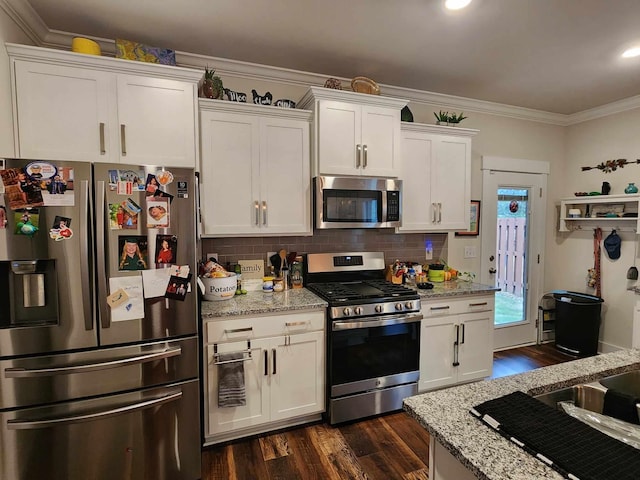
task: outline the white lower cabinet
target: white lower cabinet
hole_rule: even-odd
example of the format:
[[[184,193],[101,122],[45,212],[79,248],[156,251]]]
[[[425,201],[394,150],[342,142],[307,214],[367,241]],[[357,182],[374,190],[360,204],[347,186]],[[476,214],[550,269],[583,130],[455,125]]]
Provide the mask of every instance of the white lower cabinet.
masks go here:
[[[321,414],[325,408],[325,364],[324,311],[274,315],[262,317],[247,317],[231,320],[207,322],[205,337],[205,368],[206,376],[204,384],[205,444],[211,444],[304,422],[308,416]],[[234,407],[218,407],[218,388],[220,371],[218,354],[245,351],[244,372],[246,405]],[[265,338],[256,338],[263,334]]]
[[[493,336],[494,294],[489,296],[467,297],[463,299],[424,300],[422,307],[423,318],[421,329],[420,367],[419,392],[484,378],[492,375],[493,353]]]

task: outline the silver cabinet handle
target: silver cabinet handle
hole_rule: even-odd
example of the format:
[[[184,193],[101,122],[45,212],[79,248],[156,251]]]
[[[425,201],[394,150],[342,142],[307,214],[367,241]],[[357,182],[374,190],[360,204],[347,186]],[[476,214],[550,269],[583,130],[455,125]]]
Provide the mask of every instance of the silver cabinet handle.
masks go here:
[[[442,221],[442,215],[441,213],[442,205],[439,201],[438,203],[438,223],[441,223]]]
[[[259,224],[259,202],[257,201],[254,202],[255,212],[255,225],[258,226]]]
[[[114,359],[104,361],[49,368],[35,368],[31,369],[25,368],[9,368],[5,369],[5,378],[28,378],[71,374],[82,373],[115,368],[154,361],[181,355],[181,348],[178,347],[159,351],[155,351],[131,357]]]
[[[311,322],[305,321],[300,321],[298,322],[285,322],[285,326],[288,327],[290,327],[307,325]]]
[[[103,155],[106,153],[105,146],[105,123],[100,121],[99,126],[100,146],[100,154]]]
[[[263,200],[262,205],[263,221],[263,225],[266,226],[267,224],[267,202]]]
[[[178,400],[182,397],[182,392],[180,391],[162,397],[136,403],[93,413],[63,417],[52,418],[43,420],[11,420],[7,421],[7,429],[22,430],[36,429],[69,424],[73,424],[88,421],[99,420],[105,418],[134,412]]]
[[[367,145],[363,145],[363,168],[365,168],[367,167],[368,159],[368,154]]]
[[[465,325],[463,322],[462,327],[462,336],[460,344],[464,344],[465,342]]]
[[[361,145],[359,144],[357,145],[356,146],[356,168],[360,168],[361,162]]]
[[[125,156],[127,155],[126,146],[126,145],[125,125],[121,124],[120,126],[121,134],[121,145],[122,155]]]
[[[448,306],[432,307],[430,307],[430,310],[434,311],[441,310],[445,310],[450,309],[450,306],[446,305]]]
[[[253,328],[251,327],[242,327],[244,328],[230,329],[225,329],[224,332],[226,334],[230,334],[243,332],[247,332],[252,331]]]
[[[432,223],[436,223],[436,203],[432,203]]]

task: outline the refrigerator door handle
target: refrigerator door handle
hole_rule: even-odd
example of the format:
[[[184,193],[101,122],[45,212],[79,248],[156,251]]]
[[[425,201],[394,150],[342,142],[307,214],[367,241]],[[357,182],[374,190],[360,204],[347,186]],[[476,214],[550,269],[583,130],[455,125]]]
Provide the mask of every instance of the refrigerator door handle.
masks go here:
[[[105,243],[108,239],[105,235],[105,181],[96,181],[96,202],[95,209],[96,215],[96,253],[97,275],[97,295],[95,300],[98,304],[98,315],[103,328],[110,328],[110,317],[105,300],[107,296],[106,250],[105,249]]]
[[[89,244],[90,240],[88,230],[91,223],[89,216],[90,207],[89,202],[89,182],[84,180],[80,182],[80,222],[81,226],[80,233],[80,258],[85,259],[90,259]],[[95,322],[92,305],[93,301],[91,287],[92,283],[90,278],[89,261],[83,261],[80,266],[81,270],[81,283],[83,303],[85,328],[87,330],[93,330]]]
[[[106,418],[126,414],[160,405],[178,400],[183,396],[182,391],[178,391],[165,396],[101,411],[78,415],[57,417],[41,420],[11,420],[7,421],[7,428],[11,430],[30,430],[83,422],[100,420]]]
[[[28,378],[83,373],[115,368],[159,360],[181,355],[181,347],[150,352],[132,357],[112,359],[104,361],[79,364],[65,366],[45,368],[5,368],[5,378]]]

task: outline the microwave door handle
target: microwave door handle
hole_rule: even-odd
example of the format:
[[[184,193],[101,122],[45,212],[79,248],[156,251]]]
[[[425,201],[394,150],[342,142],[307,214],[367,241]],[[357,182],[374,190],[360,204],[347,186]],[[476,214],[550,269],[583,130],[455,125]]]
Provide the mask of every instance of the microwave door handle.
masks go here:
[[[98,314],[102,328],[110,328],[110,316],[108,311],[106,302],[107,292],[106,252],[105,246],[108,241],[105,232],[105,198],[106,194],[104,181],[98,181],[96,184],[96,199],[95,203],[96,229],[96,240],[97,284],[98,285],[97,292]]]
[[[356,147],[356,168],[360,168],[361,164],[361,150],[362,146],[359,144],[357,144]]]
[[[89,227],[92,221],[90,217],[89,188],[89,182],[83,179],[80,183],[80,252],[80,259],[90,259],[89,253],[90,251],[89,244]],[[92,307],[93,302],[89,266],[90,261],[82,261],[80,266],[81,270],[81,280],[82,302],[84,313],[85,330],[93,330],[95,323],[94,313]]]

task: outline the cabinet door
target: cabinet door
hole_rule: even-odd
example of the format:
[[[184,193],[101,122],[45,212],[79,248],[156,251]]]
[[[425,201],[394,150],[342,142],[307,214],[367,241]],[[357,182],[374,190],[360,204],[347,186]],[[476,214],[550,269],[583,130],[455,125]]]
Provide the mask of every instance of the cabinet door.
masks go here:
[[[196,85],[188,82],[129,75],[118,75],[117,82],[118,125],[114,126],[120,138],[120,154],[122,163],[139,165],[144,164],[195,168],[197,139],[195,117],[196,113]]]
[[[325,355],[324,332],[317,331],[308,333],[281,337],[274,341],[272,348],[276,355],[272,357],[271,394],[271,420],[275,421],[324,411],[325,385],[325,372],[324,361]]]
[[[246,405],[234,407],[218,407],[218,388],[221,369],[221,365],[216,365],[212,346],[207,346],[207,365],[206,372],[207,376],[205,396],[206,436],[213,436],[226,432],[258,425],[268,422],[270,415],[269,411],[268,370],[269,362],[267,358],[269,351],[270,340],[265,339],[251,341],[251,360],[243,362],[246,399]],[[247,348],[247,342],[234,342],[218,345],[218,353],[227,353],[241,351]]]
[[[419,391],[423,391],[453,384],[457,378],[457,367],[453,366],[454,358],[455,324],[456,316],[426,318],[422,320],[421,329],[420,358],[420,368]]]
[[[272,118],[262,118],[260,124],[260,195],[261,211],[260,226],[264,234],[298,234],[307,235],[311,234],[311,209],[310,205],[311,191],[309,144],[309,122],[296,120]]]
[[[319,173],[325,175],[361,175],[361,170],[360,166],[362,161],[361,153],[357,157],[356,146],[361,144],[361,107],[353,104],[333,101],[319,101],[318,153],[318,161]]]
[[[203,234],[225,236],[241,234],[256,234],[260,233],[259,157],[260,143],[259,133],[260,129],[259,118],[251,115],[240,115],[206,111],[201,113],[202,143],[201,164],[201,195]],[[282,172],[282,189],[286,180],[286,172]]]
[[[441,230],[465,230],[469,228],[470,202],[470,177],[471,171],[470,156],[471,140],[467,138],[462,138],[447,136],[436,136],[435,141],[435,148],[432,160],[431,185],[431,202],[437,204],[436,218],[437,228]]]
[[[371,176],[398,177],[397,166],[400,153],[400,110],[381,107],[362,105],[362,127],[361,142],[363,150],[361,175]]]
[[[433,155],[434,143],[432,137],[421,132],[405,131],[402,136],[401,158],[398,167],[399,176],[403,181],[402,226],[397,229],[401,232],[422,232],[433,228],[433,218],[435,211],[431,202],[431,164]]]
[[[115,91],[115,77],[111,74],[92,70],[15,60],[15,68],[18,150],[18,155],[23,158],[88,161],[117,161],[117,153],[110,150],[111,136],[115,133],[110,130],[110,124],[115,118],[115,109],[112,116],[109,112],[109,101]]]
[[[459,322],[462,330],[461,331],[459,353],[458,381],[463,382],[485,378],[492,374],[493,356],[493,310],[489,311],[459,315]]]

